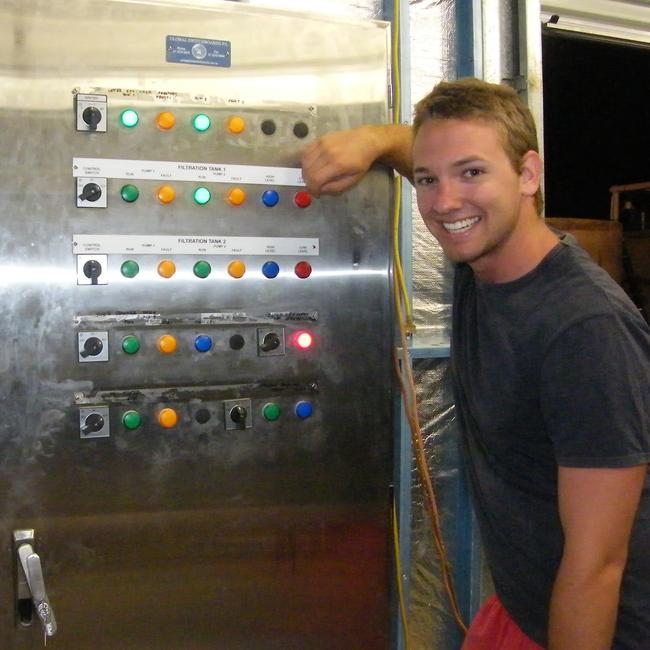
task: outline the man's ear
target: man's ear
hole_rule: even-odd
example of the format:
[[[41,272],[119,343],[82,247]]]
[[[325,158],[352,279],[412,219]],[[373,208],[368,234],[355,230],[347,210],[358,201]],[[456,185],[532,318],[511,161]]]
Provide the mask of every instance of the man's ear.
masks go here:
[[[543,166],[542,160],[539,154],[532,150],[528,150],[521,159],[520,168],[520,185],[522,194],[526,196],[534,196],[540,186]]]

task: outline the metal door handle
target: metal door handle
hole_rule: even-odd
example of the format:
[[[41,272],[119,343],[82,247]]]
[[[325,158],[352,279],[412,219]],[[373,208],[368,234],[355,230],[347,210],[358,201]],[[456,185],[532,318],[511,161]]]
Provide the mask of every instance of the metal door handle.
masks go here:
[[[24,579],[36,612],[47,636],[53,636],[57,630],[57,625],[53,610],[50,604],[45,587],[40,557],[35,553],[32,545],[33,539],[33,531],[14,531],[14,538],[20,563],[19,572],[23,569],[20,578]]]

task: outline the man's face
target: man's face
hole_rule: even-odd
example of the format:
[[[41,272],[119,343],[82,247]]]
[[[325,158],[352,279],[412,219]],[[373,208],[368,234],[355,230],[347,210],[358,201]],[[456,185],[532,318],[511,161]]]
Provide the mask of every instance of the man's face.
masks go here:
[[[496,128],[481,120],[426,120],[419,129],[414,142],[413,155],[414,179],[419,210],[426,225],[452,261],[469,263],[477,273],[486,275],[508,263],[513,248],[512,237],[518,224],[522,206],[522,184],[520,175],[516,173],[502,146]]]

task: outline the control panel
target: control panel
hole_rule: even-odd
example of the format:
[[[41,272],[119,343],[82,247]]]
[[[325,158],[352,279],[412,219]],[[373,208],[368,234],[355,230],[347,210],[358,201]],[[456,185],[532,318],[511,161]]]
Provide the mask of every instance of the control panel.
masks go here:
[[[325,132],[388,120],[388,25],[379,21],[343,19],[232,2],[83,0],[74,3],[25,0],[0,6],[0,67],[4,92],[0,106],[0,236],[1,257],[0,436],[0,538],[21,540],[22,557],[8,545],[0,560],[0,647],[5,650],[42,648],[44,632],[60,650],[139,650],[143,648],[283,648],[387,650],[390,634],[390,517],[393,429],[390,237],[391,183],[386,169],[374,168],[355,189],[339,197],[312,197],[300,176],[303,149]],[[27,578],[31,567],[40,572],[35,602],[28,600]]]
[[[239,103],[232,109],[224,99],[129,89],[81,89],[73,96],[77,135],[71,173],[78,216],[70,247],[78,284],[77,302],[84,307],[74,317],[78,347],[78,375],[92,382],[93,391],[76,393],[81,440],[165,430],[171,433],[192,425],[214,433],[272,427],[306,429],[318,417],[322,331],[318,296],[321,210],[304,187],[299,168],[278,166],[278,152],[308,140],[316,129],[318,113],[314,106],[283,106],[271,111]],[[169,392],[182,392],[191,407],[179,400],[168,401]],[[262,379],[268,384],[266,396],[253,386]],[[211,399],[204,398],[209,385]]]

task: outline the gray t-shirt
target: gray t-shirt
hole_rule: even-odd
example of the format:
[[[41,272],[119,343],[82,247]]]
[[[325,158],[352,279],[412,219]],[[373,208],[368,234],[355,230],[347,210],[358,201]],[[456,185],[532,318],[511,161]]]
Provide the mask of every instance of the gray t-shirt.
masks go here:
[[[533,271],[512,282],[500,284],[479,283],[468,265],[458,265],[455,272],[452,347],[456,405],[475,509],[488,562],[497,593],[509,613],[527,635],[544,647],[547,642],[548,611],[552,587],[562,554],[563,536],[557,505],[557,467],[627,467],[650,462],[650,329],[623,291],[576,245],[560,242]],[[650,482],[648,478],[635,523],[623,585],[613,650],[650,650]]]

